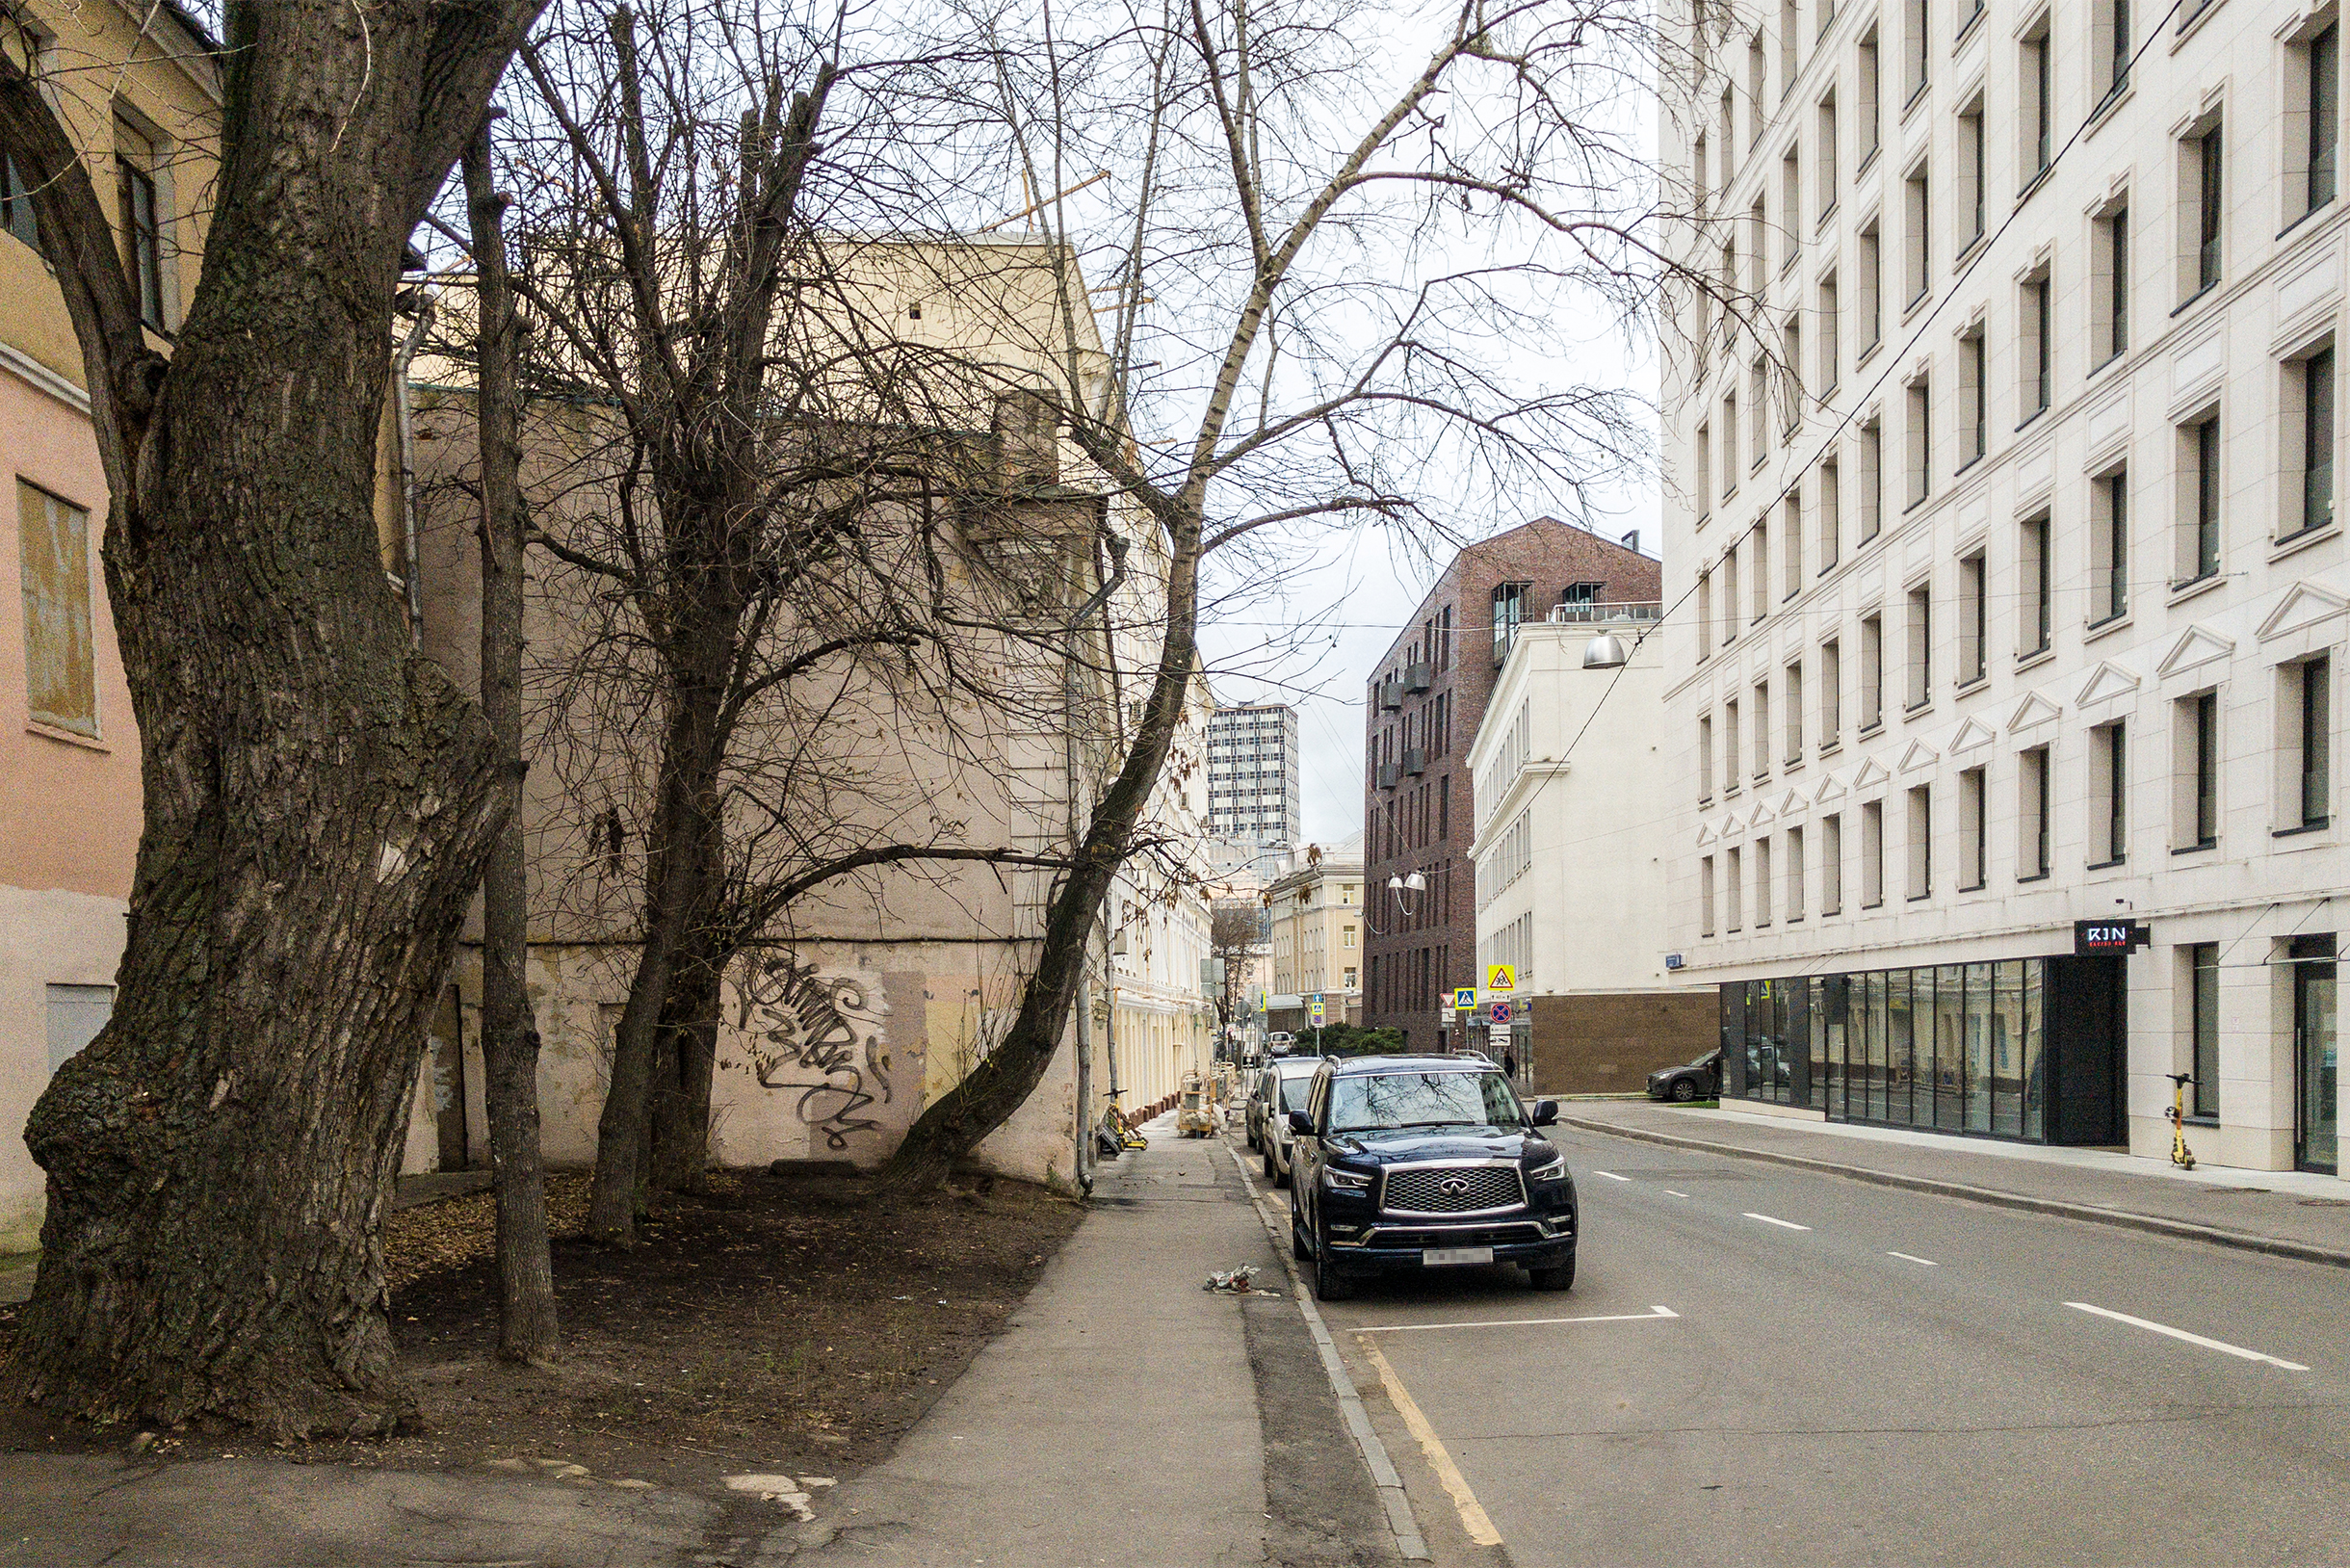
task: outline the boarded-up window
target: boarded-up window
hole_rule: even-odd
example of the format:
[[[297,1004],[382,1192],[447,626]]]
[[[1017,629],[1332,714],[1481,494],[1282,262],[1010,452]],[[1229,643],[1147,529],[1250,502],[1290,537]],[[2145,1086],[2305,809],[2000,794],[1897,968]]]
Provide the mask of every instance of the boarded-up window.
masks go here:
[[[98,732],[93,667],[88,512],[20,481],[18,484],[29,716],[37,721],[93,738]]]
[[[110,1020],[114,992],[111,985],[52,984],[46,985],[48,1059],[51,1073],[91,1042]]]

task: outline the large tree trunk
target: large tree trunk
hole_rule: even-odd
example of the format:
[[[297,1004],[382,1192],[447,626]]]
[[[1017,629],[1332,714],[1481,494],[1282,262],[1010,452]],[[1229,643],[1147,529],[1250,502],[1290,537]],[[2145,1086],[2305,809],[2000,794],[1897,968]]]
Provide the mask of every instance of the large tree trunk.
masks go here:
[[[663,1014],[659,1078],[651,1102],[652,1187],[667,1191],[701,1191],[708,1186],[710,1116],[725,954],[721,937],[706,929],[689,933],[687,951],[672,967],[670,993]]]
[[[483,510],[481,651],[481,702],[497,745],[496,801],[506,823],[491,848],[483,879],[483,964],[481,1032],[496,1208],[495,1250],[500,1291],[500,1356],[532,1363],[553,1355],[559,1341],[548,1236],[537,1085],[539,1039],[527,993],[528,889],[522,801],[525,775],[521,690],[527,514],[520,487],[519,327],[507,271],[503,215],[508,199],[493,189],[487,123],[467,146],[462,166],[478,280],[478,419]]]
[[[14,1373],[26,1393],[62,1414],[168,1422],[207,1415],[250,1423],[268,1436],[386,1430],[406,1406],[395,1380],[378,1224],[395,1174],[427,1025],[496,822],[491,737],[477,708],[413,650],[398,599],[386,587],[372,506],[377,434],[388,373],[391,310],[406,233],[457,154],[535,6],[487,3],[466,15],[263,1],[232,9],[222,163],[200,284],[166,368],[147,347],[88,168],[17,66],[0,66],[0,142],[28,174],[90,370],[95,428],[111,491],[105,568],[143,750],[144,815],[114,1017],[92,1045],[62,1067],[33,1111],[25,1138],[49,1179],[40,1272],[21,1322]]]

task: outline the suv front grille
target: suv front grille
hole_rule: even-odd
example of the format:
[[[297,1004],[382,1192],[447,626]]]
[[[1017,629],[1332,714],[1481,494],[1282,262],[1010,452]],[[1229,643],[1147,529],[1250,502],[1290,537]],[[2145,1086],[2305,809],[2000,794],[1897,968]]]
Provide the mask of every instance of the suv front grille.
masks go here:
[[[1414,1167],[1389,1171],[1384,1182],[1381,1210],[1390,1214],[1444,1215],[1492,1212],[1524,1206],[1525,1196],[1521,1172],[1514,1163]]]

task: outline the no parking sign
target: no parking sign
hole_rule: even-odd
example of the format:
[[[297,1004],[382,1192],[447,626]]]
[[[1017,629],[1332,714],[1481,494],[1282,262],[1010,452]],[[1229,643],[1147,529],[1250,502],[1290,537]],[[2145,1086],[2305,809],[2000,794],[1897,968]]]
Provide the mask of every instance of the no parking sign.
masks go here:
[[[1496,1026],[1509,1026],[1513,1020],[1513,1006],[1511,1002],[1504,1000],[1498,1000],[1491,1003],[1489,1012],[1490,1022]]]

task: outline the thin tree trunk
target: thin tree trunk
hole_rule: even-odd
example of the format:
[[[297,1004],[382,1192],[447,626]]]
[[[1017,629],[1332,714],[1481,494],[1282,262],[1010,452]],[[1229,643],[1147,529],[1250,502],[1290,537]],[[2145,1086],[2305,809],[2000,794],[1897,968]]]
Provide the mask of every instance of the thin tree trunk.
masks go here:
[[[673,967],[671,990],[663,1024],[662,1078],[653,1105],[653,1186],[666,1190],[701,1191],[708,1186],[710,1114],[724,958],[715,932],[699,931],[689,936],[689,953]]]
[[[500,1356],[534,1363],[554,1355],[559,1333],[548,1237],[537,1084],[539,1038],[527,994],[528,884],[521,802],[525,776],[521,691],[527,512],[520,487],[519,327],[507,271],[503,217],[509,198],[494,190],[487,120],[461,161],[478,285],[478,418],[483,509],[481,662],[482,705],[497,745],[497,800],[506,822],[491,848],[483,881],[483,964],[481,1031],[496,1209],[495,1251],[500,1292]]]

